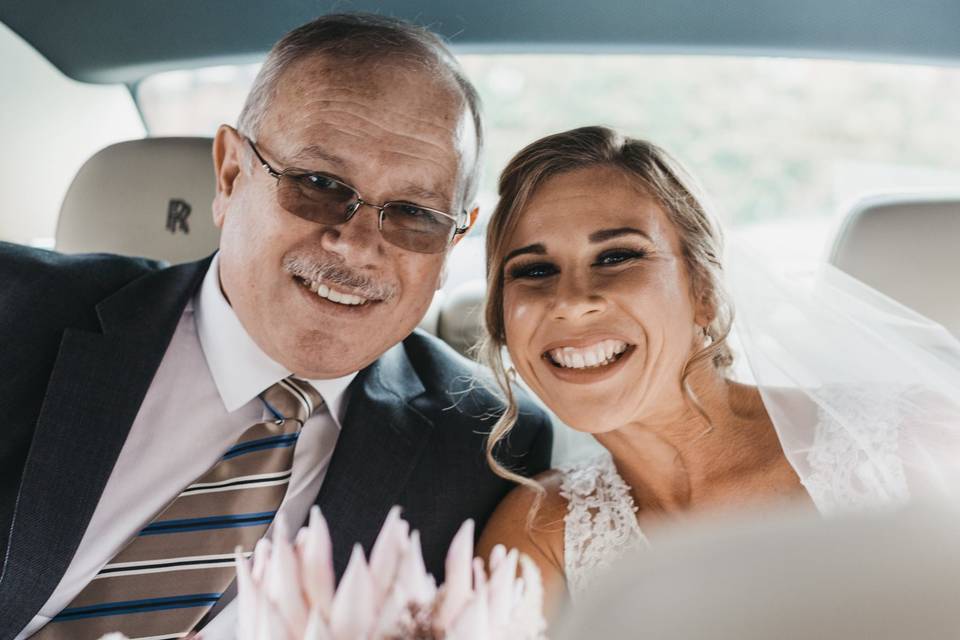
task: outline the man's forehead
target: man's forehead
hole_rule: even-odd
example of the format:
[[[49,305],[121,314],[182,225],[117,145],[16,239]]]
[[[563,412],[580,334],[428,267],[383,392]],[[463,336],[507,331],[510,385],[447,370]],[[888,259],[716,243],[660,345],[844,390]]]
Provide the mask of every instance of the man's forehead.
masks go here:
[[[278,82],[275,94],[267,110],[266,119],[274,119],[281,126],[313,126],[315,117],[317,126],[341,124],[354,127],[360,131],[386,127],[386,133],[395,128],[402,135],[419,135],[437,144],[449,141],[456,148],[463,137],[461,123],[470,110],[455,81],[442,72],[434,73],[422,68],[373,63],[366,67],[357,62],[342,65],[325,57],[313,56],[289,67]]]
[[[442,101],[456,111],[462,106],[464,96],[451,72],[443,66],[429,64],[423,61],[405,58],[395,60],[369,59],[347,59],[327,54],[315,54],[304,58],[290,65],[284,72],[277,85],[279,91],[291,89],[308,92],[315,88],[326,90],[334,89],[346,90],[354,94],[386,100],[393,90],[415,87],[416,92],[435,101]]]
[[[463,175],[471,170],[476,160],[476,134],[471,111],[454,78],[445,70],[431,70],[421,64],[416,66],[379,63],[342,62],[326,56],[313,56],[289,67],[277,85],[277,91],[265,117],[263,134],[284,139],[284,160],[296,164],[301,168],[343,172],[343,178],[356,173],[358,163],[372,153],[391,158],[391,166],[400,165],[412,171],[418,163],[432,166],[421,173],[433,174],[429,180],[411,177],[410,185],[419,185],[422,199],[433,200],[438,193],[443,200],[459,199]]]

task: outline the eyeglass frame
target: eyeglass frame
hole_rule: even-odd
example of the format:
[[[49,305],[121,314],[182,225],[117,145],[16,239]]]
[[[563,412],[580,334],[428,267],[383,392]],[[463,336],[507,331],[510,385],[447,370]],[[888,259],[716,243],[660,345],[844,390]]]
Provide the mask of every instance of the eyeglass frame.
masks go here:
[[[351,185],[337,178],[323,172],[307,170],[291,167],[278,171],[272,167],[259,151],[251,138],[243,136],[255,155],[263,169],[278,182],[285,176],[293,176],[295,171],[300,175],[319,175],[340,185],[352,191],[356,197],[356,202],[351,205],[342,222],[331,225],[336,226],[349,222],[362,206],[367,206],[378,210],[378,228],[382,237],[384,216],[384,210],[391,205],[400,205],[413,206],[420,209],[443,216],[452,220],[454,224],[453,231],[447,241],[447,247],[459,235],[465,234],[471,226],[467,224],[468,216],[466,209],[462,210],[459,218],[452,214],[442,211],[410,202],[396,201],[389,201],[379,205],[363,200],[358,190]],[[398,247],[404,250],[418,253],[414,250]],[[307,221],[322,225],[327,223]],[[432,254],[441,253],[442,251],[432,252]],[[388,239],[384,237],[391,244],[396,245]]]

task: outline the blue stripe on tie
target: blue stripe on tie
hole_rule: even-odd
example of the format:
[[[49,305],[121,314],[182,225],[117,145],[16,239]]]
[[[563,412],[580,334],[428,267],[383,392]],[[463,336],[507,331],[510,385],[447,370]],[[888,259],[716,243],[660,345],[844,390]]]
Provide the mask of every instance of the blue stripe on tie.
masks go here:
[[[217,516],[175,520],[157,521],[150,524],[139,533],[141,536],[215,529],[246,527],[270,523],[277,511]]]
[[[222,594],[216,593],[202,593],[168,597],[105,603],[94,605],[64,609],[50,621],[59,622],[86,618],[99,617],[163,610],[209,606],[216,603]]]
[[[299,437],[299,433],[291,433],[243,442],[232,447],[223,455],[222,459],[227,460],[242,455],[256,451],[274,448],[280,448],[293,446]]]
[[[270,403],[265,399],[264,394],[260,394],[259,397],[268,410],[272,413],[277,421],[284,421],[286,418]]]

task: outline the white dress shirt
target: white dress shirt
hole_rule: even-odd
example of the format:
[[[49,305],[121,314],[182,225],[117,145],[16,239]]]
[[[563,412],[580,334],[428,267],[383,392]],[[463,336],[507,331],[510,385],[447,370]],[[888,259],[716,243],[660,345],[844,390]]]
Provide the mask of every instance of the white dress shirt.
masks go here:
[[[61,581],[37,616],[21,631],[16,640],[27,638],[66,607],[104,566],[185,487],[208,471],[250,425],[269,417],[257,395],[292,373],[266,355],[247,333],[219,288],[219,256],[215,256],[197,295],[185,308],[170,344],[153,379],[78,548]],[[295,446],[292,479],[278,513],[290,524],[292,536],[306,517],[320,489],[337,440],[346,403],[346,390],[355,373],[340,378],[309,381],[324,399],[326,406],[307,421]],[[233,606],[229,606],[206,627],[204,637],[211,640],[233,639]]]

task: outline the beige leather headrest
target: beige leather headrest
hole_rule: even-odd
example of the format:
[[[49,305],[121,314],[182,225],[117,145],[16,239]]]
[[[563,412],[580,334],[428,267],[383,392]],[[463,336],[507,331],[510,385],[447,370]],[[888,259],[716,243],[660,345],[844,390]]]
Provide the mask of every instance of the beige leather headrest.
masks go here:
[[[83,165],[67,192],[61,210],[56,236],[56,249],[65,253],[105,252],[148,257],[174,263],[196,260],[212,253],[218,247],[219,231],[212,222],[211,205],[215,192],[215,179],[211,156],[212,138],[150,138],[119,143],[101,150]]]
[[[955,335],[960,335],[960,194],[952,196],[928,195],[891,195],[871,198],[861,202],[850,212],[833,245],[829,260],[839,268],[924,315],[942,324]]]

